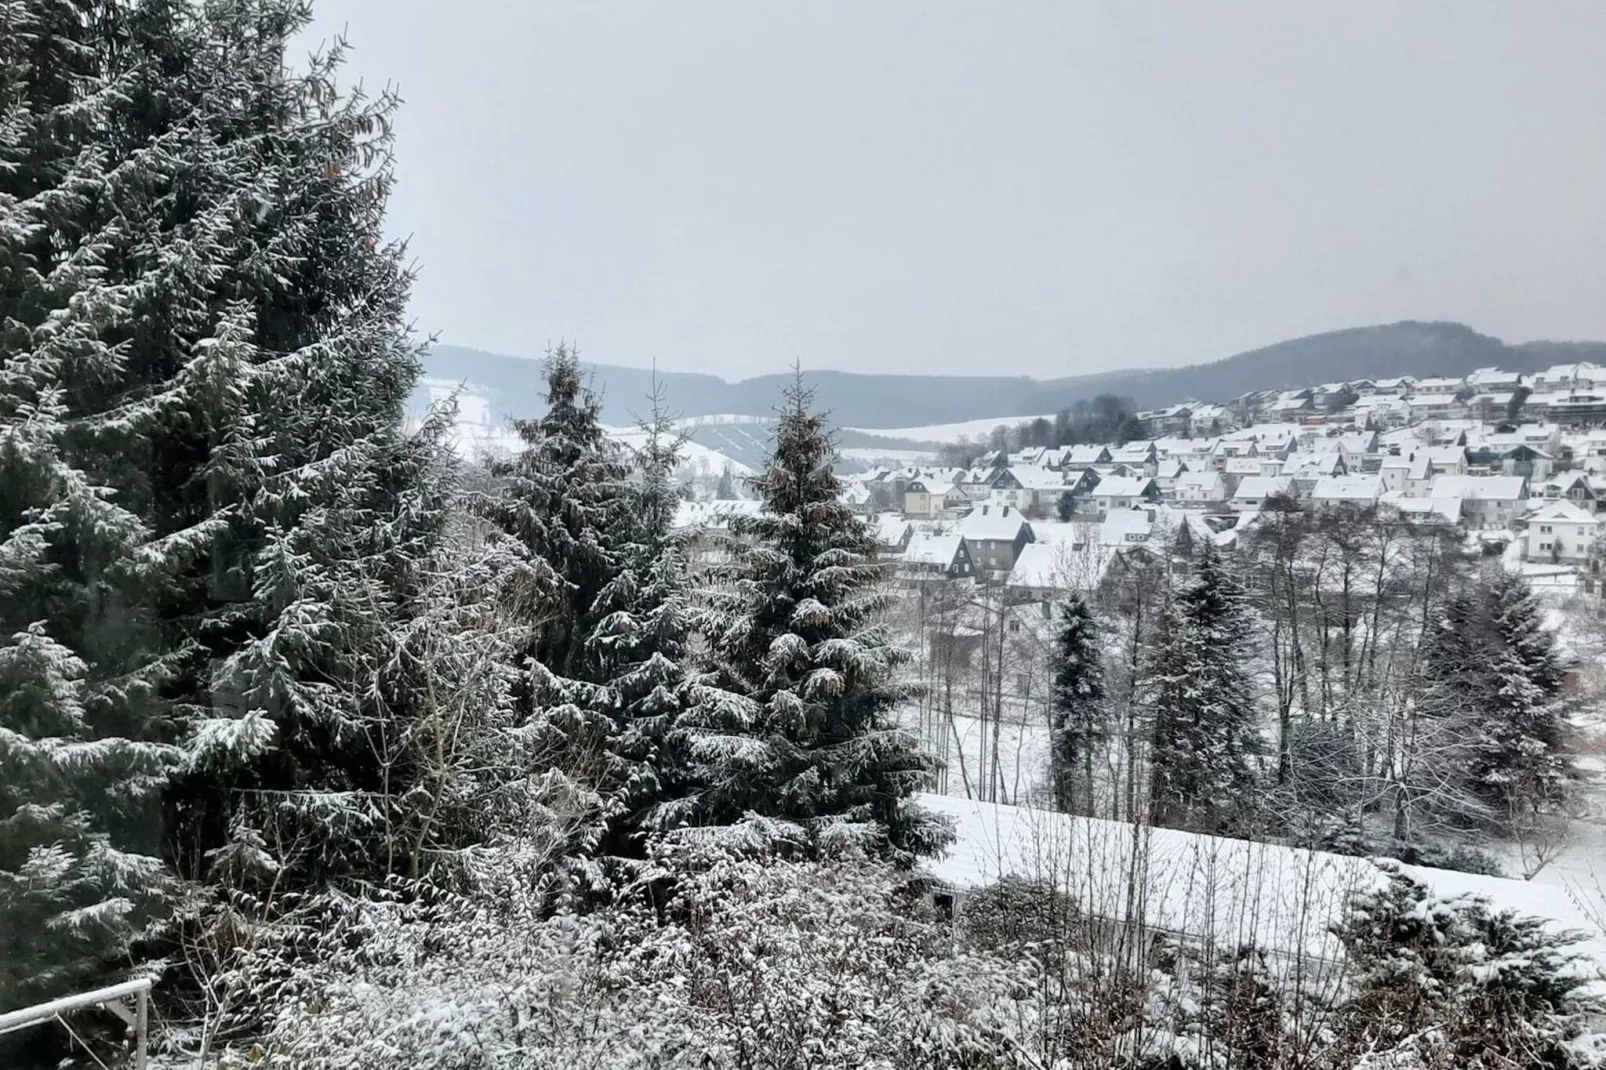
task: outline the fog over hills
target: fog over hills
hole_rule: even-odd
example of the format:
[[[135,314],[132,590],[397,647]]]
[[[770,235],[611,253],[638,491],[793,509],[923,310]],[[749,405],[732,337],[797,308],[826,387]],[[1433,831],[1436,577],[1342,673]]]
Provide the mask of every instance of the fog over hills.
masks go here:
[[[1457,323],[1411,321],[1338,330],[1280,342],[1215,361],[1177,368],[1126,371],[1054,378],[863,374],[836,370],[804,371],[837,425],[861,428],[897,428],[1053,412],[1103,392],[1128,396],[1142,408],[1187,400],[1222,401],[1251,390],[1301,387],[1332,380],[1405,375],[1459,376],[1490,364],[1522,373],[1569,361],[1590,360],[1606,363],[1606,342],[1533,342],[1510,344]],[[439,380],[463,380],[486,393],[497,415],[524,417],[541,412],[543,396],[540,360],[440,344],[425,357],[426,376]],[[657,372],[670,408],[688,417],[722,414],[769,415],[791,373],[772,374],[732,382],[701,373]],[[591,364],[607,422],[624,425],[645,409],[654,372],[616,365]]]

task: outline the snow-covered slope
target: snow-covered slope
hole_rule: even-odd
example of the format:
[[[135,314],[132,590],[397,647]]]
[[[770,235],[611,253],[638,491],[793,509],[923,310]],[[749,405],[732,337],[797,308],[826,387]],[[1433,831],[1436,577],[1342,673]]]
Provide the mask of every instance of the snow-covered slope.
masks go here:
[[[1012,426],[1039,418],[1035,416],[1000,416],[957,423],[898,428],[874,428],[864,427],[847,429],[889,438],[927,442],[952,443],[964,438],[974,441],[984,439],[998,426]],[[1043,418],[1053,420],[1056,414],[1046,414]]]
[[[692,439],[688,439],[681,445],[683,475],[718,477],[728,465],[734,477],[738,478],[755,474],[755,469],[717,450],[708,447]],[[645,433],[636,428],[608,428],[607,433],[613,438],[633,448],[639,447],[644,441]]]

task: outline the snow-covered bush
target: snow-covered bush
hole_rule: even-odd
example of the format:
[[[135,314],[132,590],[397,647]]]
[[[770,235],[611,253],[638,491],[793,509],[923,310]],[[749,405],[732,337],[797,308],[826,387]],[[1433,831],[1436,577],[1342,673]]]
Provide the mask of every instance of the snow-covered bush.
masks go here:
[[[1573,1067],[1582,1064],[1577,1048],[1585,1017],[1603,1011],[1591,964],[1571,947],[1578,935],[1552,931],[1539,919],[1496,910],[1482,897],[1435,898],[1423,884],[1395,871],[1384,889],[1355,897],[1335,932],[1344,943],[1354,987],[1344,1019],[1345,1045],[1360,1065],[1381,1068],[1439,1068]]]
[[[861,859],[797,862],[682,844],[661,853],[654,878],[607,910],[542,917],[539,903],[517,897],[477,902],[452,895],[404,902],[351,901],[288,970],[268,956],[245,967],[274,982],[279,1009],[266,1034],[204,1058],[170,1054],[164,1066],[294,1067],[298,1070],[405,1066],[410,1070],[517,1070],[553,1067],[844,1067],[1013,1066],[1004,1021],[988,998],[1011,991],[1007,971],[998,961],[955,952],[945,930],[913,903],[899,874]]]

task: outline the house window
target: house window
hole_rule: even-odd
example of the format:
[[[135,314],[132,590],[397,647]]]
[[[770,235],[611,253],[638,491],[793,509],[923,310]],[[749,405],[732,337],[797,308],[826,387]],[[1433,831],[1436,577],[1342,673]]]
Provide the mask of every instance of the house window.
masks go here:
[[[1541,525],[1540,530],[1541,534],[1547,534],[1552,533],[1552,525]]]

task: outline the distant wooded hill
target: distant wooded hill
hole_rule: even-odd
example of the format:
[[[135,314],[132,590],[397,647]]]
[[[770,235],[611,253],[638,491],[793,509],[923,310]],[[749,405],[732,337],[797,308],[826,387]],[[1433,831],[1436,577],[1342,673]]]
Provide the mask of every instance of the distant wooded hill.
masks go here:
[[[861,374],[837,371],[807,371],[818,399],[839,426],[906,427],[1052,412],[1105,392],[1128,397],[1144,408],[1188,400],[1223,401],[1252,390],[1301,387],[1334,380],[1406,375],[1455,377],[1490,364],[1522,373],[1577,359],[1606,363],[1606,342],[1536,342],[1509,344],[1456,323],[1403,322],[1394,324],[1345,329],[1282,342],[1209,363],[1177,368],[1052,378]],[[526,417],[541,411],[543,392],[539,361],[442,344],[426,356],[426,374],[431,378],[464,380],[489,389],[497,412]],[[726,413],[768,416],[790,375],[774,374],[733,382],[704,374],[659,372],[669,406],[686,417]],[[653,375],[648,370],[612,365],[590,365],[609,423],[624,424],[646,408]]]

